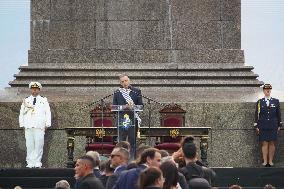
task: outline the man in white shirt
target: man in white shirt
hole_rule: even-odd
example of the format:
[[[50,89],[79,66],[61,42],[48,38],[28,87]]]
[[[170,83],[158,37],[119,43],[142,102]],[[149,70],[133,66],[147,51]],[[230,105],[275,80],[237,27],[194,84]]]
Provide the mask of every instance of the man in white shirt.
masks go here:
[[[27,153],[26,159],[28,168],[40,168],[42,165],[41,161],[43,152],[44,140],[44,135],[47,128],[51,126],[51,116],[50,107],[46,97],[40,96],[39,94],[42,87],[39,82],[32,82],[28,85],[31,90],[31,96],[25,98],[22,103],[20,111],[19,120],[20,127],[23,127],[25,130],[25,134]]]

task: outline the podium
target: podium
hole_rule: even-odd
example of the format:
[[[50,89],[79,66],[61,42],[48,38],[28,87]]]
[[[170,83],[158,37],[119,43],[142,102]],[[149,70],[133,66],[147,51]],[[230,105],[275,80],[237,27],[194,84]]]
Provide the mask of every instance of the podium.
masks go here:
[[[128,141],[131,145],[131,149],[130,153],[132,158],[134,158],[136,154],[136,144],[137,132],[139,136],[139,129],[141,120],[138,113],[143,111],[143,105],[112,105],[111,107],[111,111],[116,112],[116,125],[118,138],[117,140],[118,142],[126,140],[126,137],[128,137]]]

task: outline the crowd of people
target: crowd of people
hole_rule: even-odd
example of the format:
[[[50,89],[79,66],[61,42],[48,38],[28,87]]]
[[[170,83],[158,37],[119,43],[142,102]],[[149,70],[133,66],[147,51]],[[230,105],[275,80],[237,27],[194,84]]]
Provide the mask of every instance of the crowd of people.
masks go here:
[[[212,188],[212,184],[216,176],[215,172],[201,163],[198,159],[197,147],[196,146],[193,137],[189,136],[184,138],[181,144],[181,148],[176,152],[171,155],[166,151],[156,149],[146,145],[140,145],[137,149],[135,161],[130,159],[130,144],[125,141],[119,142],[112,151],[108,160],[104,161],[100,161],[100,153],[93,151],[89,151],[83,156],[77,159],[74,170],[76,182],[74,188],[79,189],[207,189]],[[241,189],[240,186],[233,185],[231,189]]]
[[[55,185],[55,189],[68,189],[72,188],[79,189],[206,189],[217,188],[212,185],[217,174],[211,169],[202,164],[198,159],[197,147],[192,136],[189,136],[184,138],[181,144],[181,148],[177,151],[170,155],[167,151],[158,149],[145,145],[141,145],[137,148],[136,159],[132,160],[130,154],[131,149],[130,144],[126,141],[122,141],[116,144],[110,155],[109,159],[102,161],[101,159],[102,155],[95,151],[89,151],[84,155],[77,159],[74,170],[75,185],[71,187],[69,183],[65,180],[58,181]],[[228,188],[231,189],[242,189],[242,187],[238,185],[233,185]],[[263,189],[276,189],[271,185],[266,185]],[[22,189],[19,185],[13,189]]]

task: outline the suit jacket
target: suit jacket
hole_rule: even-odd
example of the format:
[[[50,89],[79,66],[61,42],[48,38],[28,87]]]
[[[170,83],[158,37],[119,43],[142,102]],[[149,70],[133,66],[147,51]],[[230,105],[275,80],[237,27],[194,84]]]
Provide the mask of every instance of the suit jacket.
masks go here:
[[[281,121],[281,113],[279,100],[275,98],[270,98],[269,102],[269,106],[267,106],[265,98],[261,98],[263,99],[259,99],[256,104],[255,117],[255,124],[257,128],[267,130],[276,129],[281,126],[282,122]]]
[[[139,174],[147,167],[144,165],[140,165],[136,168],[135,168],[128,170],[122,172],[119,177],[116,183],[113,187],[112,189],[138,189],[138,182]]]
[[[114,186],[118,179],[121,173],[126,170],[127,166],[126,164],[124,165],[119,166],[117,169],[116,168],[114,174],[110,176],[109,177],[106,183],[106,189],[112,189],[113,185]]]
[[[94,174],[90,174],[80,179],[80,183],[79,181],[77,188],[78,187],[77,189],[104,189],[103,185],[99,179],[94,176]]]
[[[133,86],[129,86],[130,91],[131,90],[129,94],[133,101],[135,105],[143,105],[141,91],[140,89],[132,87]],[[127,103],[125,99],[119,90],[119,89],[114,92],[113,101],[113,105],[126,105]]]

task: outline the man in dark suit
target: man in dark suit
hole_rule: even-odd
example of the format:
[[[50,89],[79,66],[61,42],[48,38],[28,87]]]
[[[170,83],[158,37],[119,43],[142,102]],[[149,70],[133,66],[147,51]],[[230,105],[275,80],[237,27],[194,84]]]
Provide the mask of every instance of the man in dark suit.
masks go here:
[[[139,175],[142,171],[148,167],[159,167],[161,163],[161,155],[158,149],[152,148],[148,148],[150,149],[147,149],[142,153],[138,163],[137,162],[138,166],[139,167],[128,170],[122,172],[119,177],[117,181],[112,189],[138,189],[138,181]]]
[[[265,96],[264,98],[258,100],[256,104],[255,117],[254,128],[255,126],[256,131],[259,136],[259,141],[261,142],[262,150],[263,161],[262,165],[266,167],[270,167],[274,165],[273,162],[274,155],[275,151],[275,141],[277,140],[277,136],[279,131],[282,124],[281,119],[281,113],[279,100],[270,96],[272,88],[273,87],[269,84],[265,84],[263,87],[263,92]]]
[[[131,146],[131,156],[133,157],[135,152],[136,146],[136,140],[137,126],[141,121],[141,120],[138,115],[139,114],[134,114],[133,111],[124,111],[119,113],[119,118],[117,121],[117,125],[119,129],[119,132],[118,141],[125,141],[127,137],[129,142]],[[132,87],[130,84],[130,80],[128,76],[126,75],[122,75],[118,78],[120,79],[121,88],[120,88],[114,92],[113,101],[113,105],[128,105],[130,109],[134,105],[143,105],[141,91],[140,89]]]
[[[75,177],[77,181],[76,185],[76,189],[104,189],[103,185],[99,179],[95,177],[93,172],[94,166],[94,160],[89,156],[81,156],[76,162],[74,170],[75,170]]]
[[[115,168],[114,173],[114,174],[109,177],[106,184],[106,189],[112,189],[112,188],[116,182],[119,177],[120,173],[125,170],[126,170],[130,154],[129,155],[129,151],[124,148],[118,147],[115,147],[111,153],[111,166]]]

